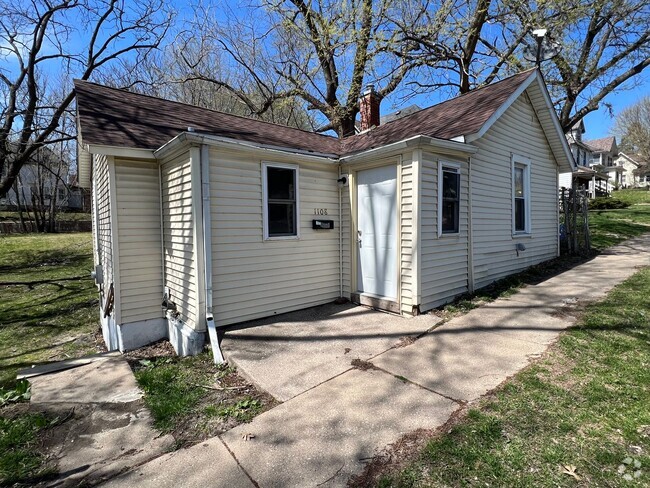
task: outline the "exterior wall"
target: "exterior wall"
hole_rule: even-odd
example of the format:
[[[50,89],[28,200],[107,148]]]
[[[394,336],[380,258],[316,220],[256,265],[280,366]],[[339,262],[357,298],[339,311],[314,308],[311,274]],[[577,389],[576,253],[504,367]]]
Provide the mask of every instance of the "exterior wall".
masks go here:
[[[472,158],[472,203],[474,280],[477,288],[487,285],[495,280],[557,256],[558,248],[557,193],[557,166],[533,109],[526,98],[522,96],[511,106],[483,137],[472,143],[480,149]],[[531,211],[531,234],[527,236],[512,236],[512,171],[511,154],[527,157],[532,161],[530,169]],[[525,244],[526,250],[517,253],[516,248],[517,243]]]
[[[399,227],[400,245],[398,245],[400,274],[400,304],[401,314],[413,315],[413,306],[418,304],[414,302],[414,281],[417,272],[414,268],[413,254],[414,248],[414,200],[414,184],[414,166],[411,152],[402,155],[402,165],[397,167],[401,172],[401,176],[398,180],[399,189],[398,204],[400,211],[398,223]]]
[[[161,247],[160,190],[158,163],[115,159],[115,171],[119,252],[120,272],[120,299],[121,323],[163,318],[161,304],[163,291]]]
[[[101,293],[102,307],[105,296],[110,286],[113,282],[113,266],[112,235],[110,193],[111,193],[109,171],[108,158],[103,155],[94,155],[93,190],[95,193],[95,199],[97,203],[97,211],[93,213],[93,228],[95,229],[96,241],[94,242],[95,260],[95,264],[102,264],[103,280],[100,291]]]
[[[176,304],[179,315],[176,319],[193,330],[202,326],[199,322],[196,259],[193,243],[194,231],[192,208],[192,197],[191,164],[189,152],[187,151],[182,154],[162,162],[161,169],[161,197],[163,224],[164,287],[169,289],[170,295],[170,300]]]
[[[340,296],[339,279],[339,239],[337,165],[305,163],[299,157],[279,156],[271,160],[266,157],[210,148],[210,178],[212,233],[213,311],[216,325],[220,326],[273,315],[329,302]],[[263,240],[262,193],[262,179],[261,166],[263,161],[299,164],[299,211],[300,239]],[[311,225],[315,209],[327,209],[327,218],[334,221],[334,230],[312,230]]]
[[[421,183],[421,226],[420,283],[421,297],[420,310],[424,312],[450,301],[456,296],[468,291],[469,216],[469,178],[467,161],[447,156],[441,156],[424,152],[422,156]],[[459,233],[438,235],[438,168],[441,163],[455,163],[460,165],[460,190]]]

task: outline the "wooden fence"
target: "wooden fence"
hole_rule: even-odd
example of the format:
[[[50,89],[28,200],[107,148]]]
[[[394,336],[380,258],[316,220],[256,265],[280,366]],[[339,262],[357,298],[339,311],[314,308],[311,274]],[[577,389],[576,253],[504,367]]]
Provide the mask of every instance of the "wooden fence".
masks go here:
[[[591,246],[589,227],[589,199],[585,190],[578,190],[562,188],[559,192],[560,214],[560,228],[561,250],[563,254],[573,255],[586,253],[590,250]]]

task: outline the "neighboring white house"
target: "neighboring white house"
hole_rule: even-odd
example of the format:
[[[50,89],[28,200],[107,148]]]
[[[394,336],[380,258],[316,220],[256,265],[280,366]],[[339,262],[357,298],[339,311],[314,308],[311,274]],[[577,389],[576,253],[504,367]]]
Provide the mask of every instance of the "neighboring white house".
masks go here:
[[[566,136],[573,157],[577,168],[571,173],[559,173],[559,188],[571,188],[585,190],[591,198],[599,196],[608,196],[611,190],[625,185],[626,177],[626,168],[617,163],[618,150],[615,137],[612,136],[594,140],[583,140],[582,137],[585,132],[584,122],[580,121],[573,126]]]
[[[634,156],[621,152],[620,151],[615,161],[616,166],[623,168],[622,179],[621,183],[623,187],[631,188],[638,187],[646,187],[650,186],[650,174],[639,174],[638,170],[647,167],[647,162],[643,161],[643,158],[635,155]]]
[[[557,173],[573,171],[573,159],[541,76],[534,69],[381,125],[377,95],[369,88],[360,101],[364,132],[342,139],[207,110],[80,81],[76,85],[81,166],[92,165],[93,210],[96,278],[101,294],[103,334],[109,349],[128,350],[168,336],[179,354],[194,354],[203,346],[206,330],[330,302],[341,297],[408,316],[428,311],[458,296],[559,254]],[[81,175],[91,175],[87,167],[79,166]],[[216,358],[221,353],[213,341]]]
[[[55,203],[57,208],[64,208],[81,209],[83,205],[82,191],[74,183],[74,177],[69,176],[69,164],[57,158],[55,154],[45,148],[37,151],[30,161],[22,166],[14,184],[8,191],[5,197],[0,200],[0,204],[11,208],[19,206],[29,209],[33,204],[49,206],[53,197],[56,197]]]

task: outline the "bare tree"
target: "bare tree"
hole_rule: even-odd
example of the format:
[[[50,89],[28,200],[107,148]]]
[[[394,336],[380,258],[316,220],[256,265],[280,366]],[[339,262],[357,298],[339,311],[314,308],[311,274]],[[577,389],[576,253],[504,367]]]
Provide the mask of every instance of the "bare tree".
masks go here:
[[[550,88],[562,126],[567,130],[589,113],[598,109],[608,95],[633,83],[650,63],[650,2],[646,0],[596,0],[592,2],[577,0],[550,0],[543,2],[531,2],[520,0],[443,0],[442,3],[429,4],[427,11],[422,13],[418,22],[400,24],[405,36],[418,47],[407,52],[411,60],[422,58],[427,68],[418,78],[409,82],[416,94],[446,86],[455,95],[535,65],[535,59],[525,53],[535,50],[537,40],[533,36],[534,29],[545,28],[548,33],[544,41],[548,58],[541,63],[541,69]]]
[[[618,136],[620,142],[619,146],[623,151],[628,152],[633,155],[638,155],[645,162],[650,162],[650,96],[646,96],[633,105],[627,108],[617,115],[613,130],[614,134]]]
[[[259,116],[267,112],[283,100],[298,99],[306,109],[317,111],[325,121],[319,131],[334,130],[340,137],[354,133],[358,102],[364,83],[371,81],[377,85],[379,95],[384,97],[393,92],[420,61],[403,56],[410,44],[404,39],[395,19],[416,18],[426,7],[421,2],[409,1],[400,2],[364,0],[357,2],[333,2],[326,0],[262,0],[260,7],[251,7],[227,12],[228,22],[217,23],[209,9],[199,11],[188,35],[181,37],[185,45],[192,44],[195,31],[201,33],[201,39],[191,50],[179,50],[190,73],[187,79],[206,81],[225,90],[242,102],[250,115]],[[216,72],[203,69],[211,64],[216,59],[222,68]]]
[[[158,48],[170,25],[171,16],[164,5],[164,0],[60,0],[53,2],[46,0],[0,0],[0,59],[4,60],[0,68],[0,91],[2,98],[0,109],[0,196],[4,196],[17,177],[21,168],[44,145],[71,139],[74,135],[59,128],[60,122],[66,111],[70,111],[74,96],[71,86],[71,77],[89,79],[96,71],[107,68],[128,57],[144,58],[151,51]],[[54,97],[47,79],[60,74],[64,77],[68,87],[60,97]]]

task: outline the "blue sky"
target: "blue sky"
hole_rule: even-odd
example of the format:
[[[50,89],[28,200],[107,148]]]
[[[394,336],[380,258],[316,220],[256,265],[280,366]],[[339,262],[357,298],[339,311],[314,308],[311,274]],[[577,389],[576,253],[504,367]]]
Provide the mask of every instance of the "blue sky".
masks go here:
[[[613,116],[618,115],[621,111],[639,101],[642,97],[650,95],[650,74],[645,72],[638,76],[637,84],[634,88],[627,90],[623,89],[606,97],[604,102],[612,104]],[[583,120],[586,131],[584,138],[588,140],[601,138],[609,135],[615,119],[608,113],[607,109],[601,106],[599,110],[588,114]]]

